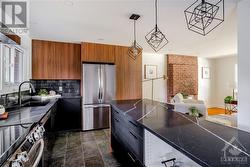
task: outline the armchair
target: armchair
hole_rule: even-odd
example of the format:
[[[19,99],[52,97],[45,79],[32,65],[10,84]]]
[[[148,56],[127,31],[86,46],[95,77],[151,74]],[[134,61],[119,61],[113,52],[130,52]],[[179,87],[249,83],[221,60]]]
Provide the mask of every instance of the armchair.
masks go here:
[[[184,99],[182,94],[180,93],[178,93],[178,95],[177,93],[171,101],[171,105],[172,103],[174,106],[174,111],[183,113],[187,113],[189,112],[189,108],[192,107],[196,107],[203,116],[206,117],[207,115],[207,109],[205,104],[204,101],[200,100],[186,99]]]

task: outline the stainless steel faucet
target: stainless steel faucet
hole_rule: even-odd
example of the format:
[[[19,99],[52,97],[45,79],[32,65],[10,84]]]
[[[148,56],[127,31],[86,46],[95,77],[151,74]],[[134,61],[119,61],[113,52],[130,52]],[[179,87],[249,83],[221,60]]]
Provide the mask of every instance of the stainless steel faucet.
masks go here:
[[[28,83],[30,86],[33,93],[35,93],[35,89],[33,85],[30,81],[25,81],[21,83],[20,83],[19,87],[18,96],[18,103],[21,108],[22,102],[21,89],[21,88],[24,83]]]

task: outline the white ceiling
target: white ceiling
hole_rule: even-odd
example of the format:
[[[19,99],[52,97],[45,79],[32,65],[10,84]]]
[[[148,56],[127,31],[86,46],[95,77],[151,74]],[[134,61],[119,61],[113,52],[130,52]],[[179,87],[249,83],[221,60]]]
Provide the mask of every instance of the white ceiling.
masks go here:
[[[140,14],[141,18],[137,22],[137,36],[138,42],[143,48],[145,52],[150,53],[154,52],[146,42],[144,37],[154,26],[154,0],[30,0],[30,32],[32,38],[50,40],[70,42],[79,42],[84,41],[102,43],[123,45],[128,46],[131,44],[133,36],[133,21],[129,20],[129,16],[133,13]],[[237,0],[225,0],[225,21],[220,26],[205,37],[188,30],[185,22],[184,11],[195,0],[159,0],[159,28],[163,31],[170,42],[168,45],[158,52],[165,54],[169,53],[200,56],[205,57],[215,57],[237,53]]]

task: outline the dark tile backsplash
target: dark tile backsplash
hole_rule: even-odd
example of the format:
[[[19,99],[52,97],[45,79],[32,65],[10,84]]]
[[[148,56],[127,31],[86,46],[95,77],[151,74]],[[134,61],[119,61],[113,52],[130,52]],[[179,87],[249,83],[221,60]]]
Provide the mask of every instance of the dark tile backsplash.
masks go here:
[[[52,91],[50,90],[56,91],[56,93],[60,94],[63,96],[80,96],[81,94],[81,81],[79,80],[31,80],[31,81],[35,88],[37,92],[41,89],[47,89],[47,91]],[[62,89],[62,91],[59,90],[60,86]]]

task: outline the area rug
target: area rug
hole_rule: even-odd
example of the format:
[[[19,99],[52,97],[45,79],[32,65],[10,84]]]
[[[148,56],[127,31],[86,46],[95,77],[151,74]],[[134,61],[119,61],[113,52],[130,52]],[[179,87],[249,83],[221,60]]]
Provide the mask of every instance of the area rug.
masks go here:
[[[220,124],[227,126],[236,127],[237,127],[237,113],[235,113],[230,115],[226,114],[210,115],[206,117],[206,120]]]

